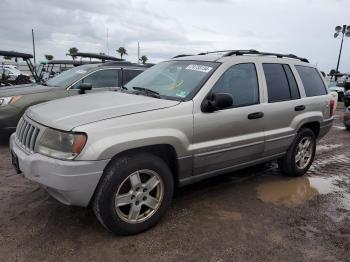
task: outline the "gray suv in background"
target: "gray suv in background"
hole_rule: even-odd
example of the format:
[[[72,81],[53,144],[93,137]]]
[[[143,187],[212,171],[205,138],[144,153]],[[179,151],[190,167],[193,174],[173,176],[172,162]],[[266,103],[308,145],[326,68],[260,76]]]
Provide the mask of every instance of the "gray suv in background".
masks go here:
[[[119,92],[103,92],[57,100],[29,108],[19,122],[16,133],[11,136],[10,144],[14,167],[27,178],[41,185],[48,193],[66,205],[91,206],[102,225],[115,234],[134,234],[145,230],[155,225],[170,206],[175,186],[185,185],[211,177],[275,159],[284,174],[294,177],[304,175],[312,163],[315,155],[316,141],[324,136],[332,127],[334,102],[319,71],[305,59],[292,55],[264,53],[253,50],[224,52],[191,56],[182,55],[152,67],[132,80]]]
[[[20,118],[28,107],[37,104],[55,99],[93,92],[106,91],[113,91],[124,85],[134,77],[150,67],[149,65],[140,65],[127,62],[107,62],[105,63],[91,64],[79,66],[66,71],[42,84],[33,83],[31,84],[0,87],[0,133],[8,133],[14,131]]]

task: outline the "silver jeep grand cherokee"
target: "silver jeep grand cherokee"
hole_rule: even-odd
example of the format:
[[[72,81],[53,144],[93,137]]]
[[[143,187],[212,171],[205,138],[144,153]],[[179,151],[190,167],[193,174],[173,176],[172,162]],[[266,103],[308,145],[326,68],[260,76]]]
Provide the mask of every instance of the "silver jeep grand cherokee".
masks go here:
[[[173,195],[174,187],[185,185],[207,178],[271,160],[277,160],[281,171],[288,176],[300,176],[306,173],[314,159],[317,139],[321,138],[331,129],[334,102],[319,71],[305,59],[296,56],[260,52],[253,50],[237,50],[224,53],[202,54],[191,56],[181,55],[155,66],[136,77],[118,92],[104,92],[56,100],[29,108],[18,124],[16,133],[12,135],[10,144],[15,168],[27,178],[40,184],[48,193],[61,202],[68,205],[86,206],[91,205],[99,221],[109,230],[118,234],[134,234],[145,230],[155,225],[169,208]]]

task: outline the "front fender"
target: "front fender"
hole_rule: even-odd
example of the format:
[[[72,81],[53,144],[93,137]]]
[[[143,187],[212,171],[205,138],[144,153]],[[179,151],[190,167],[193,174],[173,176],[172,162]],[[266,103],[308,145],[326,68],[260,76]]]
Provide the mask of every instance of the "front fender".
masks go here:
[[[148,146],[154,145],[158,145],[162,144],[171,145],[175,150],[179,158],[189,155],[189,150],[190,142],[187,136],[182,132],[178,130],[172,129],[155,129],[153,130],[142,131],[138,131],[127,133],[121,134],[117,134],[113,136],[103,138],[95,142],[92,146],[93,151],[96,155],[97,159],[109,159],[118,154],[127,150]]]

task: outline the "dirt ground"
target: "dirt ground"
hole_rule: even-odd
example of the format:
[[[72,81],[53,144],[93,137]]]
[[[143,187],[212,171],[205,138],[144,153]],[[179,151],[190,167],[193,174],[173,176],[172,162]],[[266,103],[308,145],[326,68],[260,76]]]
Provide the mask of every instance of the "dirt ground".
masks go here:
[[[6,137],[1,137],[0,154],[0,261],[170,261],[350,261],[350,132],[345,130],[341,121],[343,107],[340,102],[334,126],[329,134],[319,143],[315,162],[305,177],[291,179],[282,176],[274,162],[247,169],[179,189],[168,213],[156,227],[139,235],[127,237],[118,237],[110,234],[99,224],[90,209],[64,206],[48,196],[44,190],[15,173],[10,163],[10,154]]]

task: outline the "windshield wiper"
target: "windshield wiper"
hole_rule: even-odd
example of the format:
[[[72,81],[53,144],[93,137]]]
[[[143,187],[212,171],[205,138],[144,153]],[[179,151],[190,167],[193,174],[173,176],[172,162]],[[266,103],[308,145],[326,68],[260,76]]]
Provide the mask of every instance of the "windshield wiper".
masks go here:
[[[147,88],[139,87],[132,87],[134,90],[139,91],[148,96],[156,98],[161,98],[160,94],[157,92],[153,90]]]

